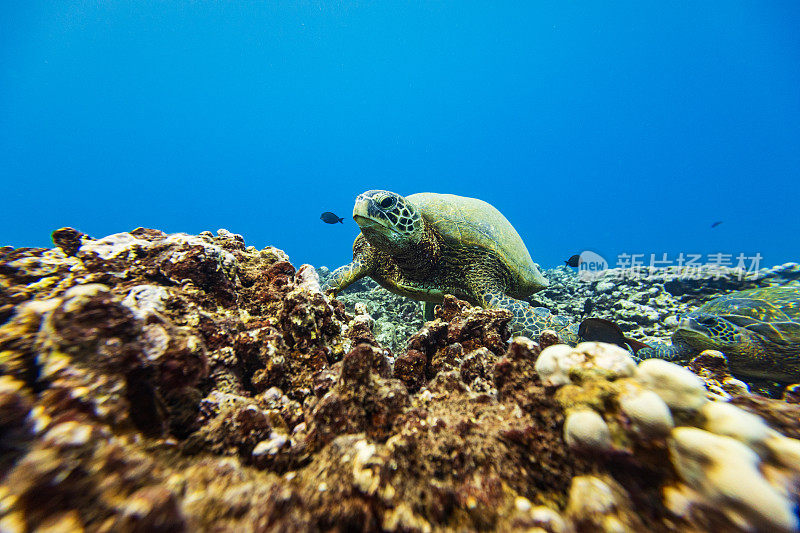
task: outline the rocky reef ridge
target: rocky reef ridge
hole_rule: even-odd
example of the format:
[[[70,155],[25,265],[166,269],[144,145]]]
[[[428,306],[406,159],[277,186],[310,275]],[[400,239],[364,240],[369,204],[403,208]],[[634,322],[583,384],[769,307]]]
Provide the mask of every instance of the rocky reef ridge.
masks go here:
[[[407,343],[377,336],[368,302],[350,308],[321,294],[316,270],[306,264],[297,268],[276,248],[255,249],[231,232],[170,235],[144,228],[96,239],[67,227],[53,233],[55,248],[0,248],[0,530],[177,531],[627,531],[796,531],[800,468],[800,408],[796,386],[789,387],[783,401],[755,395],[729,373],[722,353],[705,351],[686,368],[654,359],[637,364],[626,351],[607,344],[558,345],[549,331],[538,339],[510,338],[508,311],[479,309],[448,296],[433,321],[416,325]]]

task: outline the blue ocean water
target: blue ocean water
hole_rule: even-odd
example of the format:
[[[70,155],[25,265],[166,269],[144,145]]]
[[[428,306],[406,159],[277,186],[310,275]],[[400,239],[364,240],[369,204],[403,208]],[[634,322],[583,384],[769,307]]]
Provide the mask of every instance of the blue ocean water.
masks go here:
[[[520,232],[536,262],[553,267],[573,254],[592,249],[613,264],[620,254],[729,254],[762,255],[762,266],[800,259],[797,248],[800,163],[800,11],[799,2],[508,2],[178,2],[87,0],[78,2],[16,1],[0,3],[0,177],[3,193],[0,245],[48,246],[50,231],[68,225],[97,237],[141,226],[194,233],[224,228],[243,235],[249,245],[282,247],[294,262],[335,267],[348,261],[357,226],[350,217],[354,196],[367,189],[444,192],[485,199],[501,210]],[[345,217],[345,224],[327,225],[318,220],[324,210]]]

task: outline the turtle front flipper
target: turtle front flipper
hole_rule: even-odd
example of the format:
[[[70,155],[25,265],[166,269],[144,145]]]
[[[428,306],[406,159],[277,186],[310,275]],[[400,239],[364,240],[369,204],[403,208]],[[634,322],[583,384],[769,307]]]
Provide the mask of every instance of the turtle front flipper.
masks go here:
[[[661,343],[652,343],[636,352],[636,357],[640,359],[649,359],[653,358],[671,361],[681,360],[685,359],[691,354],[692,350],[687,347],[680,345],[672,345]]]
[[[336,269],[326,281],[323,287],[323,292],[333,297],[353,283],[369,274],[369,270],[367,262],[360,258],[355,258],[352,262]]]

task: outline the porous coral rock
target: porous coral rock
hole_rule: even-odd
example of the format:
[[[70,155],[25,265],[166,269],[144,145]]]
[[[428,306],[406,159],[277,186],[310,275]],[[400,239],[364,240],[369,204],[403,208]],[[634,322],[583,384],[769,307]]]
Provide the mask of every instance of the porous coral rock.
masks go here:
[[[658,359],[649,359],[640,363],[636,369],[635,379],[643,386],[657,393],[671,409],[694,410],[699,409],[707,402],[706,391],[702,380],[690,371],[673,363]]]
[[[694,505],[706,505],[721,511],[733,524],[746,530],[755,529],[762,531],[793,531],[800,527],[794,503],[778,488],[772,485],[766,480],[759,469],[760,461],[758,455],[744,444],[732,438],[689,427],[680,427],[673,430],[669,445],[671,460],[682,480],[702,497]]]
[[[75,255],[85,239],[89,239],[89,237],[76,229],[68,227],[64,227],[56,230],[52,234],[52,239],[55,245],[63,251],[68,256],[73,256]]]
[[[732,397],[750,393],[749,388],[747,384],[742,381],[735,378],[730,374],[727,359],[723,353],[716,350],[705,350],[689,362],[688,367],[691,371],[700,377],[704,381],[709,394],[722,399],[728,399]]]
[[[484,390],[484,392],[492,392],[492,389],[484,386],[490,376],[493,364],[498,358],[486,348],[479,348],[467,354],[462,358],[459,370],[461,380],[465,383],[472,386],[473,390]]]
[[[275,356],[285,357],[290,380],[280,374],[279,383],[297,395],[315,372],[300,365],[312,358],[321,357],[321,367],[327,367],[342,349],[343,312],[292,279],[293,268],[278,265],[286,255],[276,249],[246,250],[240,237],[222,231],[216,236],[170,236],[158,231],[141,229],[97,241],[82,236],[75,257],[66,257],[62,251],[19,250],[2,257],[10,261],[0,264],[0,282],[23,296],[11,321],[0,327],[0,369],[18,378],[36,398],[34,426],[43,430],[53,423],[87,417],[115,432],[138,430],[149,436],[168,431],[182,440],[196,432],[204,420],[199,387],[233,392],[239,408],[229,412],[229,424],[208,425],[205,438],[192,437],[195,452],[232,453],[247,461],[259,437],[259,420],[266,416],[265,436],[297,427],[304,417],[301,406],[283,395],[273,410],[253,399],[255,375],[273,359],[248,358],[248,350],[234,341],[241,332],[264,331],[253,341],[275,348]],[[240,263],[251,276],[246,287],[239,277]],[[229,305],[241,299],[248,303],[237,310]],[[7,439],[22,446],[27,442],[22,434],[21,440]],[[291,461],[285,460],[274,467],[283,469]],[[206,377],[206,360],[211,362],[210,374]]]
[[[192,364],[175,364],[165,359],[158,362],[149,360],[143,341],[143,323],[103,285],[90,284],[75,286],[65,292],[58,306],[44,316],[37,341],[39,380],[47,384],[46,398],[63,408],[75,408],[106,423],[121,427],[132,425],[144,432],[157,435],[163,432],[165,414],[156,387],[160,362],[164,364],[165,376],[172,369],[180,373],[191,374]],[[199,356],[200,361],[193,374],[188,376],[188,384],[193,384],[204,372],[204,352],[190,353],[187,360]]]
[[[366,304],[361,303],[357,303],[355,307],[355,315],[348,325],[346,336],[352,342],[347,346],[353,346],[362,343],[366,343],[377,347],[381,347],[375,338],[373,333],[373,329],[375,322],[371,315],[368,313]]]
[[[102,259],[106,260],[116,258],[124,254],[127,257],[149,244],[148,240],[140,239],[129,233],[119,233],[110,235],[98,240],[91,240],[83,244],[80,251],[87,255],[95,255]]]
[[[24,382],[15,379],[7,375],[0,375],[0,480],[4,477],[10,465],[22,455],[26,447],[33,437],[33,427],[29,420],[29,415],[34,403],[33,395],[25,388]]]
[[[762,447],[770,432],[769,428],[760,417],[745,411],[731,404],[719,401],[705,403],[700,411],[704,418],[704,429],[716,434],[731,437],[742,442],[752,448],[757,447]]]
[[[137,285],[132,287],[122,302],[125,305],[132,311],[137,318],[145,319],[153,315],[157,315],[164,312],[166,303],[170,298],[170,294],[167,288],[156,285],[147,284]]]
[[[161,531],[180,531],[186,526],[174,495],[159,487],[159,473],[156,463],[134,448],[123,438],[114,437],[101,427],[73,420],[52,425],[10,472],[0,487],[0,493],[4,494],[1,527],[13,521],[29,531],[64,518],[66,513],[77,511],[77,522],[83,527],[99,531],[138,530]]]
[[[663,392],[624,372],[599,370],[592,356],[565,374],[571,381],[557,388],[542,383],[534,367],[550,337],[508,339],[508,312],[474,307],[449,296],[405,350],[383,345],[379,324],[391,314],[369,304],[352,320],[342,303],[318,293],[310,268],[295,269],[281,250],[248,248],[241,237],[226,231],[186,237],[143,228],[97,242],[75,230],[57,233],[58,249],[0,249],[0,382],[0,440],[6,477],[0,481],[0,529],[42,530],[59,525],[77,530],[234,530],[239,531],[392,530],[520,530],[569,531],[621,527],[630,530],[721,530],[733,524],[707,496],[689,488],[670,459],[663,431],[663,405],[652,396]],[[730,403],[767,424],[767,438],[747,448],[760,455],[757,471],[786,500],[796,497],[798,448],[800,405],[730,392]],[[588,409],[606,425],[612,448],[600,453],[574,453],[564,438],[574,430],[567,417]],[[419,323],[419,304],[404,302],[400,313],[403,332]],[[638,306],[654,306],[663,291],[642,287],[634,297]],[[704,426],[702,411],[675,417],[682,424]],[[682,494],[685,513],[673,505],[679,498]]]
[[[550,346],[542,350],[536,362],[536,371],[544,383],[555,386],[571,383],[576,380],[591,379],[596,376],[612,378],[632,376],[637,365],[627,351],[612,344],[596,342],[583,342],[573,348],[562,344]]]
[[[492,362],[506,351],[506,342],[510,335],[508,328],[510,313],[504,310],[496,310],[474,307],[447,294],[443,304],[436,309],[436,320],[430,322],[408,341],[408,350],[396,358],[394,363],[395,375],[404,382],[410,391],[416,391],[428,380],[440,372],[461,369],[465,356],[480,348],[484,349],[479,357],[484,363],[477,363],[484,366]],[[463,374],[465,379],[470,379],[471,372],[467,371]]]
[[[39,370],[36,359],[36,345],[42,318],[45,314],[51,311],[60,304],[60,299],[48,299],[23,302],[17,306],[11,319],[0,327],[0,371],[28,384],[34,387],[39,375]]]
[[[275,429],[285,433],[288,427],[276,411],[262,409],[250,399],[242,396],[213,391],[201,401],[198,416],[198,430],[189,435],[182,445],[182,449],[187,453],[196,453],[204,451],[222,455],[230,455],[237,454],[248,460],[256,445],[270,436],[271,432]]]
[[[380,345],[396,354],[403,352],[409,339],[423,326],[423,315],[420,302],[392,293],[385,289],[369,278],[362,278],[337,295],[337,301],[341,302],[350,314],[360,314],[354,307],[359,304],[366,306],[366,312],[374,319],[373,332],[375,338]],[[325,267],[321,267],[317,269],[321,283],[327,280],[331,274],[330,270]]]
[[[583,449],[593,451],[609,451],[613,446],[610,431],[607,424],[599,414],[592,410],[584,409],[570,412],[567,417],[564,427],[564,437],[566,442],[570,447]]]
[[[389,378],[391,370],[382,351],[368,344],[359,344],[345,356],[342,362],[340,376],[335,386],[315,403],[307,418],[309,433],[309,441],[312,447],[320,446],[328,442],[336,435],[366,431],[369,436],[377,440],[383,440],[388,437],[397,417],[404,411],[409,401],[407,390],[401,382]]]
[[[546,329],[542,331],[539,337],[538,342],[540,349],[543,350],[552,345],[560,344],[560,339],[557,332],[550,329]]]
[[[305,290],[313,294],[322,293],[319,276],[312,265],[302,264],[296,273],[296,281],[298,288]]]
[[[634,431],[645,437],[655,438],[667,436],[675,424],[667,404],[653,391],[640,391],[622,395],[619,399],[620,409],[631,421]]]
[[[620,485],[612,480],[587,475],[574,477],[572,481],[566,515],[578,531],[599,531],[610,533],[645,530],[645,526],[630,508],[628,495]]]

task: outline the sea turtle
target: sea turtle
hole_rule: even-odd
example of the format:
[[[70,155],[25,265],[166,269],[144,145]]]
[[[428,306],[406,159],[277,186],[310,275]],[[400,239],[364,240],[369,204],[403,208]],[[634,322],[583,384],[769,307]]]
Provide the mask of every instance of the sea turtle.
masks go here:
[[[800,285],[786,285],[745,290],[717,297],[704,304],[697,311],[680,316],[678,330],[672,335],[672,345],[656,344],[638,351],[636,355],[641,358],[660,358],[670,360],[685,360],[708,348],[718,350],[726,354],[731,372],[743,376],[792,383],[800,380]]]
[[[536,338],[542,330],[547,328],[556,330],[565,342],[574,343],[577,339],[577,326],[543,308],[531,306],[521,299],[548,286],[547,281],[534,263],[520,236],[508,221],[496,208],[481,200],[448,194],[420,193],[404,196],[384,190],[370,190],[356,197],[353,218],[362,230],[353,243],[353,261],[335,270],[324,286],[326,291],[333,296],[362,277],[369,276],[386,289],[400,295],[430,303],[441,303],[445,294],[451,294],[476,305],[506,309],[512,312],[511,331]]]

